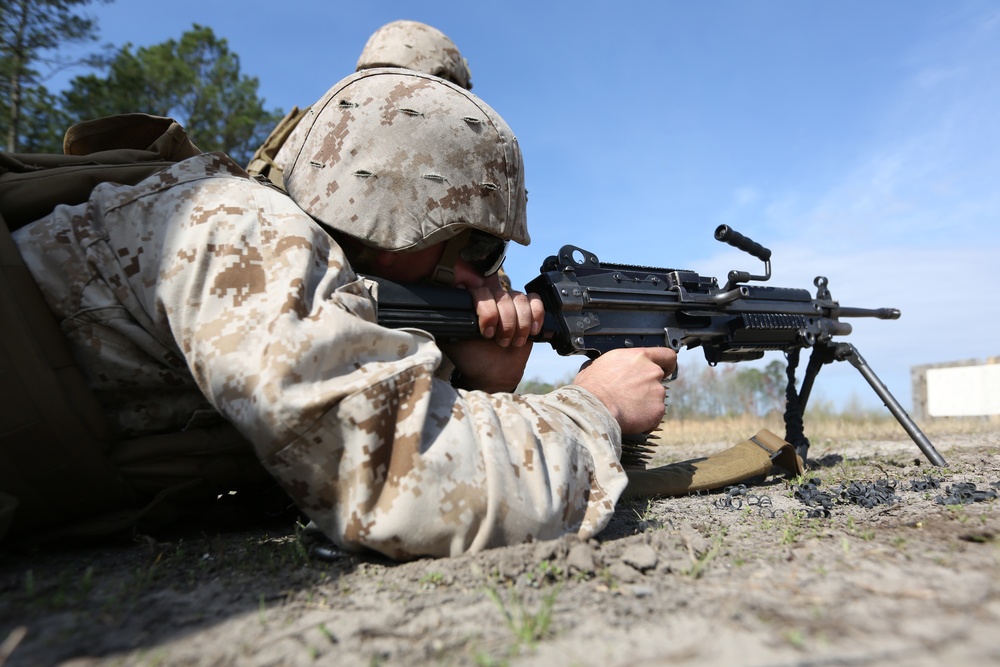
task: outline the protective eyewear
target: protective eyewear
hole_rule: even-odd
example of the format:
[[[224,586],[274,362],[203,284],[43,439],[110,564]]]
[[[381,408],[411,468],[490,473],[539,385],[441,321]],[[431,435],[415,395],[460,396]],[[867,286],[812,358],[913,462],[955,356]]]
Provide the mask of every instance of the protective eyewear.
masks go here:
[[[509,241],[477,229],[467,229],[449,240],[431,279],[432,282],[449,285],[453,284],[455,263],[460,258],[469,264],[476,272],[485,277],[491,276],[499,271],[505,258]]]
[[[468,231],[468,240],[465,246],[461,249],[459,254],[462,259],[468,263],[479,273],[487,277],[492,275],[499,271],[505,259],[509,241],[475,229]]]

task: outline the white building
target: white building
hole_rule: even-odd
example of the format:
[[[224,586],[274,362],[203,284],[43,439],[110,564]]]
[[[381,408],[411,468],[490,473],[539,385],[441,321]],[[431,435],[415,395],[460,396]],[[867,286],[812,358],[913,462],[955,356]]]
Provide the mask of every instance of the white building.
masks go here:
[[[915,419],[924,420],[948,417],[981,417],[1000,416],[1000,357],[992,357],[985,360],[972,360],[917,366],[911,369],[913,393],[913,415]]]

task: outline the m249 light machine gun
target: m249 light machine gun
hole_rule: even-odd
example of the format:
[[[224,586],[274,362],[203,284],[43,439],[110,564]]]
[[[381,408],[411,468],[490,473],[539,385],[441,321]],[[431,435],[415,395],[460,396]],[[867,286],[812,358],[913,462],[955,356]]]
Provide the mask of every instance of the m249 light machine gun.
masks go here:
[[[804,459],[810,444],[804,433],[803,414],[816,376],[825,363],[848,360],[861,374],[933,465],[944,466],[944,459],[851,344],[833,339],[851,333],[851,325],[840,318],[867,317],[898,319],[900,311],[892,308],[871,309],[844,307],[832,298],[826,277],[815,278],[815,298],[808,290],[747,284],[770,280],[770,250],[722,224],[715,230],[715,238],[744,251],[764,262],[764,276],[733,270],[722,288],[716,278],[699,275],[695,271],[603,263],[595,254],[568,244],[544,261],[539,274],[524,289],[541,295],[546,311],[544,327],[535,340],[549,342],[560,355],[583,354],[591,358],[616,348],[664,346],[677,350],[701,347],[709,364],[759,359],[768,351],[783,351],[788,359],[785,420],[786,438]],[[423,328],[441,339],[455,340],[479,335],[469,294],[444,297],[447,288],[425,288],[425,296],[396,291],[401,287],[389,284],[379,288],[379,322],[386,326]],[[812,350],[800,388],[796,390],[795,371],[803,348]]]

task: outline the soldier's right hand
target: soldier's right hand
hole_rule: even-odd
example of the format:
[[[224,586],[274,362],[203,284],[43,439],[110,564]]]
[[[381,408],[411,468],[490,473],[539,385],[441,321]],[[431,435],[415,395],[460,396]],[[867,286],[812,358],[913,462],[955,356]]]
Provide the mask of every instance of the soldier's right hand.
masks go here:
[[[664,412],[664,402],[666,391],[662,381],[672,375],[676,367],[676,354],[672,349],[651,347],[612,350],[585,364],[572,383],[587,390],[605,405],[619,424],[623,433],[633,434],[650,432],[661,422]]]

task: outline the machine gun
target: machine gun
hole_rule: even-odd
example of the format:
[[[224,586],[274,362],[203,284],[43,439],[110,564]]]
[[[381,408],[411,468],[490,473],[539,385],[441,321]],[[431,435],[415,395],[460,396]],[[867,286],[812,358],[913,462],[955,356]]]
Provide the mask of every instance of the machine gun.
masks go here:
[[[945,461],[851,343],[834,341],[834,337],[851,334],[852,326],[840,318],[868,317],[897,320],[900,310],[844,307],[832,298],[826,277],[815,278],[816,297],[807,290],[746,284],[771,279],[770,250],[722,224],[715,230],[715,238],[744,251],[764,262],[764,275],[732,270],[721,289],[718,280],[692,271],[606,263],[588,251],[568,244],[543,262],[539,275],[527,284],[524,291],[538,293],[545,306],[545,322],[535,340],[549,343],[560,355],[583,354],[593,358],[612,349],[638,347],[702,348],[709,364],[759,359],[768,351],[783,351],[788,359],[785,415],[786,438],[804,459],[810,444],[804,433],[803,414],[816,376],[825,363],[848,360],[861,374],[932,464],[943,467]],[[440,340],[455,341],[479,336],[478,324],[467,291],[426,285],[402,286],[378,279],[379,324],[389,327],[413,327],[426,330]],[[812,349],[800,389],[796,389],[795,371],[802,348]]]

